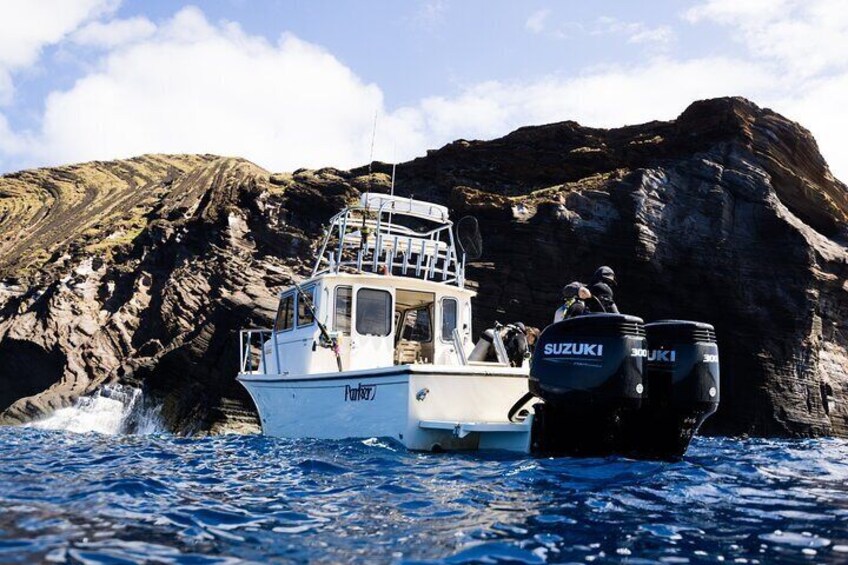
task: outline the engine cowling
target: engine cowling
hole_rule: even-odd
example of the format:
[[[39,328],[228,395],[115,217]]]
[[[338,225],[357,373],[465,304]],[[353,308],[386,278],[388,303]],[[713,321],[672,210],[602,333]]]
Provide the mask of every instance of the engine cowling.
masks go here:
[[[640,410],[632,415],[631,421],[625,428],[629,437],[627,451],[635,455],[677,458],[684,454],[693,436],[707,418],[717,410],[720,396],[720,377],[718,348],[713,326],[700,322],[677,320],[662,320],[645,325],[648,348],[644,374],[644,398]]]
[[[700,322],[676,320],[662,320],[645,325],[648,348],[648,356],[646,362],[646,387],[649,392],[649,404],[669,404],[685,408],[699,406],[716,411],[720,398],[720,374],[718,348],[714,329],[712,325]]]
[[[571,318],[552,325],[542,332],[537,343],[530,369],[530,390],[548,404],[557,405],[588,401],[594,404],[627,401],[637,405],[642,395],[642,380],[643,364],[647,354],[645,335],[642,319],[632,316],[617,314],[598,314]]]
[[[643,392],[642,376],[647,350],[642,320],[638,317],[616,314],[598,314],[571,318],[550,326],[543,331],[537,343],[531,363],[529,386],[532,393],[544,401],[535,405],[532,438],[534,452],[542,454],[602,455],[622,451],[622,424],[628,420],[627,414],[638,410]]]

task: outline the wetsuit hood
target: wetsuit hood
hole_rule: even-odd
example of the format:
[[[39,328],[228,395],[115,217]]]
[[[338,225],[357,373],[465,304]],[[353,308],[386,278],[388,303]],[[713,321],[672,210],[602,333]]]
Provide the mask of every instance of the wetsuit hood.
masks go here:
[[[591,284],[602,282],[611,285],[616,285],[615,274],[613,269],[607,266],[600,266],[595,272],[592,277]]]

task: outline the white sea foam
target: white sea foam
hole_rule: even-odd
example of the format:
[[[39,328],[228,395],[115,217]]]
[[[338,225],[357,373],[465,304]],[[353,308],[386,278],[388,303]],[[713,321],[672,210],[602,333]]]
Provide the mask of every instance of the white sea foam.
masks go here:
[[[59,409],[45,419],[31,423],[33,427],[44,429],[65,430],[78,433],[92,432],[109,435],[129,433],[147,435],[163,431],[159,408],[150,406],[139,389],[119,384],[109,384],[101,387],[89,396],[80,397],[73,406]]]

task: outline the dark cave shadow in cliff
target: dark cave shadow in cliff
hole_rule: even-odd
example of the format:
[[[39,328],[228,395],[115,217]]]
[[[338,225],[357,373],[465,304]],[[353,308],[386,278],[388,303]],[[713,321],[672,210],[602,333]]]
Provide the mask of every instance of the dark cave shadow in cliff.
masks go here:
[[[65,356],[58,351],[48,351],[39,345],[28,341],[5,338],[0,344],[0,411],[5,410],[19,399],[37,394],[45,390],[58,381],[62,377],[66,360]]]

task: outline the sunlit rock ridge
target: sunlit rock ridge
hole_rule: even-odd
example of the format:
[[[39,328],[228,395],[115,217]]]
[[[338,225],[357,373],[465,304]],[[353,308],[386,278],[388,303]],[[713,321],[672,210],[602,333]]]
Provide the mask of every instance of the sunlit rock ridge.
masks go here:
[[[475,335],[496,320],[547,326],[558,303],[561,285],[588,277],[599,264],[613,265],[621,282],[616,294],[622,310],[648,319],[677,318],[706,321],[716,325],[722,360],[722,405],[706,432],[769,435],[848,435],[848,188],[832,176],[808,130],[740,97],[695,102],[676,119],[608,130],[583,127],[573,121],[525,128],[493,141],[457,141],[397,168],[396,193],[448,204],[455,217],[473,213],[482,222],[485,255],[467,271],[477,288]],[[348,171],[329,169],[272,174],[243,159],[203,155],[148,155],[131,159],[16,172],[0,178],[0,422],[15,423],[39,418],[108,382],[139,386],[161,405],[165,424],[178,433],[255,429],[250,402],[235,381],[239,327],[271,325],[277,293],[289,281],[307,275],[325,220],[364,191],[388,191],[390,166],[380,163]]]

